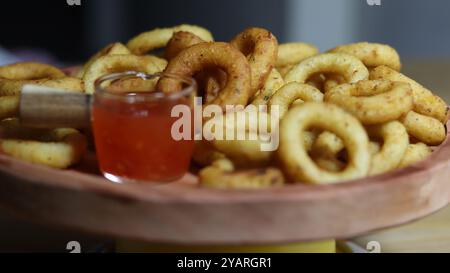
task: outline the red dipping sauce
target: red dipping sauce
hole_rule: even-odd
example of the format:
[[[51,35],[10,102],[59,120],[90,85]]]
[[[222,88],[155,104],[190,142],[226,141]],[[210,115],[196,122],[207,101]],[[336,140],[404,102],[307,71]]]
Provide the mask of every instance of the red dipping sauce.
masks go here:
[[[179,117],[171,117],[172,108],[179,105],[184,105],[190,108],[192,101],[191,96],[196,87],[191,86],[178,93],[166,94],[153,92],[125,93],[118,94],[109,92],[105,89],[95,92],[92,108],[92,123],[98,160],[100,168],[106,178],[114,182],[138,181],[143,182],[168,182],[180,178],[188,171],[194,144],[193,137],[187,140],[175,140],[172,134],[172,127]],[[110,80],[112,76],[121,78],[121,73],[105,77]]]

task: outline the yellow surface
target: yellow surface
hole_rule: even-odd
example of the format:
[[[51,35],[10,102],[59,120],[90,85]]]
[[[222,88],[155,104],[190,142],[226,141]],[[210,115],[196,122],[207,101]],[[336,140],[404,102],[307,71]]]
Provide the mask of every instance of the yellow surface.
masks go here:
[[[355,238],[353,241],[363,248],[364,248],[368,242],[374,241],[379,243],[382,253],[399,253],[442,252],[446,253],[450,252],[450,207],[449,207],[440,211],[421,220],[399,227],[389,229],[366,236]]]
[[[192,247],[188,246],[158,245],[153,245],[144,243],[121,240],[118,240],[116,244],[116,251],[119,253],[336,253],[336,245],[335,241],[326,241],[303,243],[298,243],[267,246],[196,246]]]

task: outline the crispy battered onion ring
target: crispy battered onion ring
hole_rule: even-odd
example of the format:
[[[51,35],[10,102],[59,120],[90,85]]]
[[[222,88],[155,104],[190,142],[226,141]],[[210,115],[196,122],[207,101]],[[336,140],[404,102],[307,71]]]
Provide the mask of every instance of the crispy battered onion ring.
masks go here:
[[[64,77],[66,78],[51,79],[29,80],[0,80],[0,96],[16,96],[20,95],[23,86],[27,84],[31,84],[56,88],[66,91],[80,92],[84,92],[84,86],[82,81],[78,78]]]
[[[317,89],[312,86],[295,82],[292,82],[285,85],[276,92],[273,96],[269,102],[270,109],[271,108],[276,105],[279,107],[279,113],[281,118],[287,113],[292,104],[298,100],[305,102],[323,102],[323,94]]]
[[[368,69],[365,66],[358,58],[350,55],[339,53],[325,53],[308,58],[303,61],[291,69],[285,77],[286,83],[293,82],[306,83],[309,78],[319,73],[329,73],[338,74],[344,77],[345,81],[348,83],[354,83],[359,81],[368,79],[369,75]]]
[[[414,137],[418,140],[432,146],[436,146],[440,144],[445,140],[446,136],[446,130],[444,125],[438,120],[434,118],[419,114],[413,111],[409,111],[401,120],[401,121],[410,135]]]
[[[401,63],[399,55],[395,49],[388,45],[381,44],[375,43],[361,42],[352,44],[342,45],[328,51],[334,53],[344,53],[355,56],[359,59],[368,67],[375,67],[383,65],[387,66],[397,71],[401,71]]]
[[[342,140],[334,134],[330,132],[325,131],[318,136],[313,145],[311,150],[314,155],[319,158],[336,158],[339,152],[341,152],[345,147],[345,146]]]
[[[279,71],[279,72],[281,76],[282,76],[284,80],[286,76],[289,72],[295,65],[288,65],[284,66],[280,66],[275,68]]]
[[[257,92],[254,96],[252,102],[250,103],[257,106],[262,105],[267,105],[269,101],[278,89],[282,87],[285,83],[282,77],[278,71],[274,68],[269,75],[262,89]]]
[[[101,57],[108,55],[124,55],[131,54],[131,53],[126,46],[121,43],[113,43],[108,45],[102,49],[94,55],[84,64],[83,68],[78,71],[76,75],[79,78],[83,78],[85,72],[90,65],[96,61]]]
[[[34,135],[38,139],[29,139],[28,131],[17,126],[17,121],[3,121],[0,127],[1,128],[3,137],[0,141],[0,148],[3,153],[28,162],[62,169],[66,168],[79,162],[85,153],[87,144],[86,138],[75,129],[56,129],[48,131],[35,132]],[[26,139],[20,137],[25,133]]]
[[[371,141],[370,140],[369,146],[369,150],[371,155],[373,156],[378,153],[380,152],[381,148],[381,144],[379,142]]]
[[[417,143],[415,144],[409,144],[403,158],[398,167],[403,168],[409,166],[425,159],[431,155],[433,151],[430,147],[423,143]]]
[[[165,71],[167,73],[190,77],[194,76],[201,71],[208,68],[219,68],[226,72],[227,76],[227,81],[225,87],[221,89],[217,97],[210,103],[218,105],[225,109],[227,105],[247,105],[249,99],[251,94],[251,76],[250,67],[245,56],[228,43],[214,42],[216,43],[203,43],[195,45],[184,50],[178,55],[170,61]],[[181,90],[182,86],[181,82],[175,79],[163,78],[158,83],[158,89],[164,92],[176,92]]]
[[[336,172],[340,172],[345,169],[346,164],[338,159],[336,158],[321,157],[317,157],[313,155],[313,159],[315,163],[316,163],[318,167],[326,171],[338,173]]]
[[[291,109],[283,119],[281,123],[280,132],[280,146],[278,151],[278,155],[281,163],[286,173],[292,179],[297,182],[303,182],[315,184],[326,184],[360,178],[366,176],[369,170],[370,164],[370,156],[368,148],[369,142],[368,137],[366,132],[358,120],[335,105],[319,103],[308,102]],[[343,171],[335,173],[325,171],[319,168],[309,156],[304,146],[304,131],[311,127],[318,128],[332,132],[342,139],[348,151],[349,163]],[[337,126],[340,124],[345,124],[348,126]]]
[[[95,93],[95,81],[99,78],[105,75],[117,72],[132,71],[144,72],[148,74],[151,74],[159,72],[163,70],[166,63],[165,60],[152,56],[117,55],[107,55],[102,57],[101,57],[90,66],[87,69],[83,78],[85,85],[86,93],[91,94]]]
[[[311,57],[319,53],[319,49],[312,45],[305,43],[298,42],[294,43],[290,43],[280,44],[278,47],[278,55],[277,60],[275,66],[278,67],[284,67],[296,65],[307,58]]]
[[[19,108],[20,98],[19,96],[2,96],[4,97],[0,97],[0,119],[8,118],[17,116]]]
[[[394,82],[382,80],[376,81],[361,81],[354,84],[346,84],[340,85],[325,94],[325,101],[335,104],[345,109],[354,115],[364,124],[378,124],[398,119],[399,118],[413,109],[413,98],[411,89],[409,84],[401,82]]]
[[[414,98],[414,111],[420,114],[438,119],[441,123],[446,124],[448,117],[448,108],[446,103],[440,97],[436,96],[429,90],[424,87],[415,81],[404,75],[386,66],[380,66],[370,71],[370,79],[374,80],[378,79],[382,79],[409,83],[412,89]]]
[[[179,32],[175,32],[170,40],[167,45],[165,50],[165,54],[164,55],[167,60],[170,60],[176,56],[183,50],[189,47],[200,43],[205,42],[205,41],[196,35],[190,32],[180,31]]]
[[[230,43],[241,51],[248,58],[251,70],[251,74],[252,82],[251,80],[252,96],[265,85],[264,84],[276,62],[278,51],[278,42],[276,38],[272,33],[265,29],[259,28],[248,28],[234,38]]]
[[[225,159],[226,158],[224,154],[219,152],[213,148],[210,142],[203,140],[201,141],[196,141],[195,143],[193,157],[193,161],[200,166],[204,167],[210,165],[214,162],[221,159]]]
[[[396,169],[404,157],[409,144],[409,136],[404,126],[399,121],[394,121],[379,125],[369,126],[366,128],[370,137],[375,138],[382,139],[383,143],[381,150],[372,157],[371,165],[369,175],[375,175],[387,172]]]
[[[259,130],[260,121],[265,120],[267,125],[267,134],[271,133],[271,116],[265,112],[257,112],[238,111],[215,117],[213,119],[222,119],[224,127],[224,131],[226,135],[230,135],[237,136],[238,130],[245,130],[245,140],[212,140],[210,144],[217,151],[223,154],[235,164],[239,167],[260,167],[269,165],[270,162],[274,153],[270,151],[262,151],[261,146],[264,142],[260,139],[263,136]],[[211,138],[208,134],[204,134],[207,139]],[[245,119],[238,118],[240,114]]]
[[[56,79],[65,77],[64,72],[53,66],[45,64],[32,62],[21,62],[0,67],[0,78],[3,78],[13,80],[34,80],[46,78]]]
[[[220,91],[226,86],[227,80],[227,74],[223,70],[215,68],[210,68],[212,69],[207,69],[203,70],[196,75],[195,78],[197,82],[200,92],[203,96],[206,104],[210,104],[217,98]]]
[[[167,28],[161,28],[155,29],[151,31],[143,33],[135,37],[128,42],[127,46],[132,53],[136,55],[143,55],[155,49],[165,47],[175,32],[183,31],[192,33],[199,37],[203,40],[208,42],[212,42],[214,40],[211,33],[207,30],[201,27],[192,25],[180,25],[175,27]]]
[[[204,169],[199,172],[199,177],[201,185],[209,188],[226,189],[260,189],[281,186],[285,183],[283,174],[279,169],[273,168],[266,168],[243,170],[235,171],[232,163],[226,160],[219,160],[212,165]]]
[[[32,84],[51,87],[70,92],[84,92],[84,87],[82,82],[79,78],[75,78],[65,77],[67,78],[52,79],[30,80],[0,80],[0,119],[16,117],[19,113],[19,109],[20,93],[23,86],[27,84]]]
[[[156,86],[158,79],[147,79],[135,78],[132,78],[128,79],[120,79],[111,83],[108,87],[108,91],[110,92],[121,93],[126,92],[124,93],[131,92],[151,92],[156,90]]]

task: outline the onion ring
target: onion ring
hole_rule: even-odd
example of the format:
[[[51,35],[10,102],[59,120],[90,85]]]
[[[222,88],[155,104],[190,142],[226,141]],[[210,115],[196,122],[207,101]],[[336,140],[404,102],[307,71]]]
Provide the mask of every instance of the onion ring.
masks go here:
[[[328,158],[333,159],[337,157],[338,153],[342,151],[346,147],[341,139],[331,132],[325,131],[320,134],[314,142],[312,148],[311,147],[312,154],[319,158]]]
[[[335,173],[340,172],[345,169],[346,164],[336,158],[321,157],[317,157],[313,155],[313,159],[315,163],[316,163],[318,167],[326,171]]]
[[[394,81],[405,82],[410,84],[411,86],[414,98],[414,111],[420,114],[424,115],[438,119],[441,123],[446,124],[448,117],[448,109],[447,105],[444,100],[439,97],[434,95],[431,91],[427,89],[415,81],[404,75],[386,66],[380,66],[376,68],[371,70],[370,75],[370,79],[374,80],[379,79],[384,79]]]
[[[436,146],[440,144],[445,140],[446,136],[446,129],[444,125],[438,120],[434,118],[419,114],[413,111],[411,111],[401,118],[401,121],[406,128],[407,132],[412,136],[420,141],[432,146]]]
[[[413,98],[411,89],[409,84],[401,82],[394,82],[383,80],[375,81],[361,81],[354,84],[346,84],[340,85],[325,94],[325,101],[335,104],[347,110],[359,119],[362,123],[367,125],[374,124],[378,124],[398,119],[405,114],[412,110],[413,106]]]
[[[160,72],[164,69],[165,64],[165,60],[152,56],[145,56],[123,55],[108,55],[101,57],[90,66],[87,69],[83,78],[85,85],[86,93],[91,94],[95,93],[95,81],[99,78],[107,74],[118,72],[122,72],[130,70],[134,71],[143,72],[148,74],[152,74]]]
[[[214,40],[210,32],[202,27],[191,25],[180,25],[175,27],[167,28],[158,28],[148,32],[142,33],[132,39],[128,42],[127,46],[132,53],[136,55],[143,55],[155,49],[165,47],[175,32],[183,31],[190,32],[201,38],[203,40],[208,42],[212,42]]]
[[[203,43],[195,45],[184,50],[178,55],[170,61],[165,71],[167,73],[190,77],[194,76],[199,72],[207,68],[218,68],[224,70],[227,75],[227,82],[224,88],[219,92],[218,97],[210,103],[221,106],[224,110],[227,105],[247,105],[249,99],[251,94],[251,76],[250,67],[245,56],[229,44],[217,42],[214,43]],[[176,92],[181,90],[182,86],[181,82],[175,79],[163,78],[158,83],[158,89],[164,92]]]
[[[285,80],[287,83],[292,82],[306,83],[309,78],[318,73],[333,73],[343,76],[347,83],[354,83],[359,81],[368,79],[369,75],[368,69],[365,66],[360,60],[353,56],[340,53],[325,53],[308,58],[303,61],[291,69],[289,73],[285,76]]]
[[[158,79],[147,79],[135,78],[132,78],[128,79],[120,79],[111,83],[108,87],[108,91],[111,92],[119,93],[136,92],[136,93],[143,92],[151,92],[156,90],[156,86]]]
[[[288,65],[284,66],[280,66],[275,68],[279,71],[279,72],[281,76],[282,76],[284,80],[286,76],[295,65]]]
[[[226,189],[260,189],[281,186],[285,183],[283,174],[279,169],[273,168],[269,168],[255,169],[235,171],[231,162],[222,162],[225,160],[219,160],[211,166],[201,170],[199,173],[199,177],[201,185],[209,188]]]
[[[369,140],[366,132],[357,119],[335,105],[310,102],[308,102],[291,109],[282,120],[280,130],[280,146],[278,152],[279,159],[286,173],[289,177],[297,182],[304,182],[314,184],[326,184],[365,177],[369,171],[370,163],[370,156],[368,148]],[[309,156],[304,146],[304,130],[311,127],[318,128],[332,132],[342,139],[348,151],[349,162],[344,170],[337,173],[333,173],[326,171],[320,169]],[[346,124],[346,126],[337,126],[340,124]]]
[[[9,138],[13,130],[12,137],[19,137],[25,133],[29,129],[23,129],[18,127],[16,119],[11,121],[3,121],[1,125],[2,132],[7,138],[0,139],[0,150],[4,153],[13,157],[32,163],[39,164],[55,168],[63,169],[80,162],[81,158],[85,154],[87,145],[86,138],[75,129],[59,129],[40,131],[44,133],[34,133],[34,137],[38,136],[38,140],[30,140],[27,134],[26,139],[16,138]]]
[[[379,152],[372,156],[372,160],[369,175],[375,175],[387,172],[396,169],[404,157],[409,144],[409,136],[404,126],[399,121],[394,121],[383,124],[366,127],[370,138],[380,138],[383,140],[383,144]]]
[[[0,78],[12,80],[35,80],[45,78],[49,78],[53,79],[62,78],[66,76],[63,71],[53,66],[45,64],[32,62],[21,62],[0,67]]]
[[[182,31],[178,31],[180,32],[175,32],[170,40],[167,45],[165,50],[165,54],[164,55],[165,59],[170,60],[174,58],[176,56],[183,50],[189,47],[200,43],[205,42],[205,41],[196,35],[190,32]]]
[[[361,42],[352,44],[342,45],[328,51],[328,52],[333,53],[345,53],[356,57],[362,61],[367,67],[375,67],[383,65],[387,66],[397,71],[401,71],[401,63],[399,55],[395,49],[388,45],[381,44],[375,43]]]
[[[272,33],[265,29],[259,28],[248,28],[234,38],[230,43],[241,51],[248,58],[251,70],[251,75],[252,81],[251,85],[252,91],[252,96],[265,85],[264,84],[276,62],[278,51],[278,42],[276,38]]]
[[[213,148],[210,142],[202,140],[203,141],[196,141],[195,143],[193,156],[192,158],[195,163],[203,167],[210,165],[214,162],[221,159],[225,159],[226,158],[224,154],[219,152]]]
[[[253,105],[259,106],[260,105],[267,105],[270,100],[275,93],[276,93],[278,89],[282,87],[285,83],[282,77],[278,71],[274,68],[273,68],[262,89],[257,92],[254,96],[251,103]]]
[[[278,89],[269,102],[269,107],[271,108],[275,105],[279,107],[279,114],[281,118],[287,113],[292,104],[298,100],[301,100],[301,102],[323,102],[323,94],[318,90],[310,85],[297,83],[298,82],[291,82]]]
[[[24,85],[31,84],[50,87],[60,89],[65,91],[80,92],[84,92],[84,87],[83,83],[80,79],[76,78],[68,77],[63,78],[53,79],[26,80],[0,80],[0,96],[19,96]]]
[[[423,143],[415,143],[417,144],[412,144],[408,145],[408,147],[404,156],[398,167],[399,168],[403,168],[409,166],[425,159],[431,155],[433,151],[430,147]]]
[[[237,136],[239,130],[245,130],[245,140],[219,140],[215,139],[210,142],[211,146],[217,151],[223,154],[235,164],[239,167],[261,167],[269,165],[274,152],[270,151],[262,151],[261,146],[263,142],[261,139],[262,134],[259,130],[260,121],[265,119],[267,126],[267,134],[270,134],[271,130],[271,116],[265,112],[256,112],[248,114],[245,110],[241,112],[236,112],[226,113],[225,115],[214,117],[214,119],[222,119],[224,127],[224,131],[226,135],[230,135]],[[245,115],[245,119],[238,118],[239,113]],[[205,134],[205,138],[211,139],[210,135]],[[253,140],[250,136],[254,136]]]
[[[210,104],[217,98],[220,91],[226,86],[227,80],[227,74],[223,70],[215,68],[207,69],[203,70],[196,75],[195,78],[197,81],[198,86],[201,91],[200,94],[203,94],[204,99],[206,104]]]
[[[77,78],[83,78],[85,72],[89,66],[90,66],[101,57],[108,55],[124,55],[131,54],[131,53],[127,47],[121,43],[113,43],[108,45],[102,49],[90,58],[76,74]]]
[[[3,96],[1,97],[0,98],[0,119],[9,118],[14,117],[18,115],[19,109],[20,97],[18,96]]]
[[[311,44],[297,42],[295,43],[290,43],[280,44],[278,47],[278,55],[277,60],[275,66],[278,67],[283,67],[296,65],[307,58],[311,57],[319,53],[319,49]]]
[[[370,140],[369,146],[369,150],[371,155],[373,156],[381,151],[381,144],[377,142],[371,141]]]

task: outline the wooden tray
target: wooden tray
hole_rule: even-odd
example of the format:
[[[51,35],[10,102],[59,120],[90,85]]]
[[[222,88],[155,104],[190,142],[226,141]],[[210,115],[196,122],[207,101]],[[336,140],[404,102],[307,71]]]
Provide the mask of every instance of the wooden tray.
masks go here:
[[[237,190],[227,191],[199,188],[195,176],[188,175],[179,181],[165,185],[145,184],[114,184],[97,175],[95,169],[85,168],[93,165],[89,158],[81,170],[61,171],[26,163],[0,154],[0,171],[4,177],[0,182],[0,206],[27,219],[97,234],[140,240],[156,243],[170,243],[196,245],[259,244],[297,242],[332,238],[341,239],[363,234],[375,230],[406,223],[432,213],[446,206],[450,196],[450,143],[448,139],[428,160],[402,170],[358,181],[328,186],[289,185],[282,188],[253,191]]]

